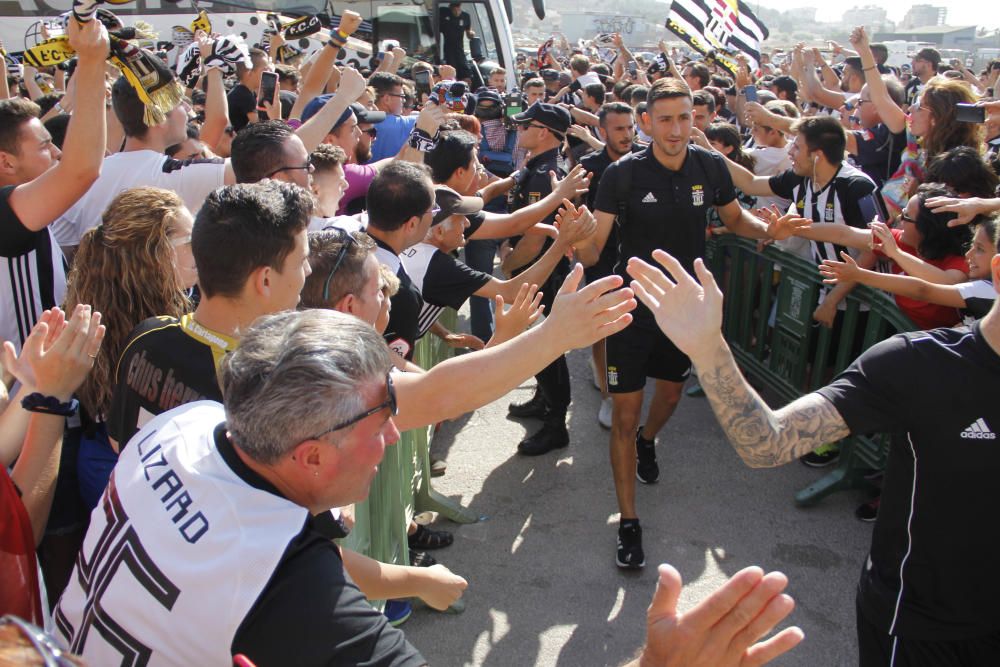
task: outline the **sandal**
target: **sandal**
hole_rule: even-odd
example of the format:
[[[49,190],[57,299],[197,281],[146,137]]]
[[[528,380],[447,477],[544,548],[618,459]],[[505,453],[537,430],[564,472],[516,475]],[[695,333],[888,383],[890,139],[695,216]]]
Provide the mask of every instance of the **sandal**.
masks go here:
[[[430,567],[438,563],[435,558],[426,552],[414,550],[410,550],[409,555],[410,565],[416,567]]]
[[[438,531],[429,529],[418,523],[416,530],[413,534],[408,536],[408,544],[410,549],[423,550],[430,550],[443,548],[449,546],[453,543],[453,535],[446,531]]]

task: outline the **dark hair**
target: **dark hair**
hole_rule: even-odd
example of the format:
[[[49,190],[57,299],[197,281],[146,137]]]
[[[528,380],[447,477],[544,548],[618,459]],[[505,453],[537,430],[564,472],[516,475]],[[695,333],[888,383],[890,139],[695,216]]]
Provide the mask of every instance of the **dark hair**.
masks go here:
[[[400,76],[387,72],[375,72],[368,80],[368,85],[374,89],[377,98],[391,92],[397,87],[403,86],[404,82]]]
[[[621,101],[625,101],[625,97],[623,95],[624,91],[632,84],[626,80],[620,80],[613,85],[612,93],[617,100]]]
[[[709,114],[715,113],[716,107],[716,101],[714,96],[709,92],[703,89],[693,93],[692,98],[693,106],[706,106]]]
[[[196,124],[188,123],[186,127],[186,140],[195,140],[200,141],[200,129]],[[181,142],[167,147],[164,151],[167,156],[173,157],[178,153],[182,145]]]
[[[851,56],[844,59],[844,66],[852,68],[859,76],[864,77],[863,66],[861,58],[858,56]]]
[[[361,231],[352,233],[353,240],[348,240],[345,232],[335,229],[309,233],[309,260],[312,272],[307,278],[302,290],[300,304],[302,308],[329,308],[349,294],[357,294],[363,289],[366,278],[363,269],[367,257],[374,252],[377,246],[369,235]],[[330,275],[346,242],[350,246],[345,252],[334,275]],[[329,278],[328,297],[324,302],[323,293]]]
[[[978,229],[982,228],[990,240],[994,245],[995,248],[1000,248],[1000,220],[994,215],[978,215],[971,221],[969,226],[973,228],[973,236]]]
[[[598,117],[600,126],[604,127],[608,115],[613,114],[626,114],[630,116],[634,116],[634,111],[632,107],[622,102],[610,102],[603,104],[598,113]]]
[[[192,232],[192,250],[198,271],[199,288],[205,297],[222,296],[231,298],[240,295],[253,271],[265,266],[280,271],[286,258],[295,247],[295,237],[307,227],[313,211],[313,199],[309,192],[291,183],[266,180],[259,183],[246,183],[221,187],[208,195],[197,215]]]
[[[0,151],[19,156],[22,126],[33,118],[39,118],[41,114],[39,106],[35,103],[25,98],[16,97],[0,101]]]
[[[701,86],[705,86],[708,85],[711,78],[711,74],[709,69],[705,64],[694,62],[692,63],[688,63],[685,67],[690,69],[690,75],[698,78]]]
[[[248,68],[241,60],[236,63],[236,70],[237,78],[241,80],[245,76],[255,68],[267,62],[268,54],[260,48],[252,47],[249,51],[252,66]]]
[[[275,70],[278,76],[279,82],[283,83],[289,81],[293,82],[297,85],[300,80],[300,75],[298,69],[292,66],[283,64],[275,64]]]
[[[463,130],[455,130],[442,132],[433,149],[424,154],[424,163],[430,168],[432,178],[435,183],[442,184],[446,183],[458,169],[468,167],[474,158],[479,143],[475,136]]]
[[[883,64],[888,58],[888,49],[886,45],[882,43],[870,44],[870,49],[877,64]]]
[[[71,114],[59,114],[48,119],[43,124],[52,137],[52,143],[56,145],[61,150],[64,143],[66,134],[71,117]]]
[[[230,159],[238,183],[254,183],[268,177],[281,167],[284,159],[284,144],[293,135],[293,131],[282,120],[269,120],[249,124],[239,131],[232,141]]]
[[[994,197],[1000,180],[997,175],[986,163],[977,149],[967,146],[957,146],[935,156],[930,160],[926,169],[925,178],[927,182],[941,183],[963,195],[977,197]]]
[[[640,85],[634,85],[629,92],[629,101],[634,104],[638,101],[647,101],[650,89],[648,87]]]
[[[916,190],[920,205],[914,224],[922,239],[917,250],[922,258],[928,260],[936,260],[951,256],[959,256],[963,255],[972,237],[971,231],[967,225],[960,225],[956,227],[948,227],[948,222],[956,218],[957,214],[950,212],[936,212],[926,207],[926,200],[935,197],[958,197],[953,190],[940,183],[924,183]]]
[[[542,78],[538,77],[531,77],[526,80],[521,88],[523,89],[539,87],[545,87],[545,82]]]
[[[611,75],[611,68],[607,64],[603,63],[598,63],[591,65],[590,70],[600,75],[609,76]]]
[[[380,231],[391,232],[398,230],[412,217],[422,215],[431,208],[435,199],[430,174],[430,170],[427,166],[396,160],[385,166],[370,184],[366,200],[369,217],[369,225]]]
[[[317,173],[329,171],[334,170],[337,166],[346,164],[347,158],[345,151],[339,146],[328,144],[320,144],[310,155],[311,162],[315,167]]]
[[[592,83],[594,84],[589,84],[583,88],[583,92],[595,100],[599,105],[604,103],[606,92],[604,85],[600,83]]]
[[[710,78],[710,85],[720,89],[725,90],[734,86],[733,80],[725,76],[717,74],[713,74]]]
[[[734,162],[753,172],[756,161],[753,156],[743,150],[742,139],[736,126],[726,122],[715,122],[706,127],[705,134],[710,141],[716,141],[734,150],[726,156]]]
[[[63,99],[65,93],[59,92],[53,92],[41,96],[34,100],[41,110],[41,115],[43,116],[49,112],[58,103]]]
[[[116,116],[122,126],[126,136],[141,139],[145,137],[149,129],[144,120],[145,106],[132,86],[125,77],[121,75],[112,86],[112,105]]]
[[[661,99],[688,98],[686,99],[693,100],[692,92],[684,82],[670,77],[660,79],[653,84],[646,99],[650,107],[657,101]]]
[[[802,135],[810,151],[820,150],[830,164],[838,164],[843,161],[846,148],[846,135],[843,127],[837,118],[829,116],[811,116],[796,121],[792,128],[793,132]]]
[[[714,97],[716,110],[720,110],[726,107],[726,98],[724,90],[715,86],[710,85],[704,87],[702,90]]]

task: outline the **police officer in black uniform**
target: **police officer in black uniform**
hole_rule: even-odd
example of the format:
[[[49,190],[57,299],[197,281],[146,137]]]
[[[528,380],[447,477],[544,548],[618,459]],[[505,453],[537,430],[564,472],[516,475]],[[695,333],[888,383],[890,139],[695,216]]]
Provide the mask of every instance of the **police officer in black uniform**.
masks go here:
[[[444,62],[456,68],[456,76],[459,80],[469,78],[470,74],[464,46],[464,36],[472,39],[475,35],[471,28],[471,18],[467,12],[462,11],[460,2],[451,2],[447,8],[442,7],[439,14],[439,28],[443,44]]]
[[[704,254],[707,207],[714,206],[729,230],[753,238],[766,238],[766,226],[741,208],[722,156],[689,144],[693,120],[692,93],[683,82],[667,77],[656,82],[650,90],[646,114],[653,141],[645,150],[625,156],[605,169],[594,205],[599,227],[591,242],[578,245],[579,256],[584,265],[595,265],[614,225],[618,231],[619,249],[615,272],[631,280],[624,268],[631,256],[650,261],[654,249],[661,248],[675,256],[691,272],[694,260]],[[692,364],[659,329],[650,311],[641,306],[634,311],[632,325],[606,340],[607,384],[613,400],[611,458],[620,516],[616,564],[623,569],[641,568],[645,561],[635,499],[635,480],[653,484],[660,477],[653,441],[674,411]],[[644,425],[640,418],[646,377],[656,379],[655,395]]]
[[[518,128],[520,146],[528,150],[532,156],[518,175],[508,203],[512,212],[539,201],[551,192],[551,172],[562,178],[567,172],[560,152],[567,131],[571,124],[571,116],[566,109],[539,101],[524,112],[512,117]],[[570,401],[570,378],[566,359],[562,356],[536,375],[537,385],[536,393],[527,403],[509,405],[509,415],[517,417],[537,417],[543,420],[542,428],[522,441],[518,446],[519,453],[528,456],[540,455],[569,444],[569,437],[566,425],[566,414]],[[529,236],[511,240],[515,249],[510,258],[515,264],[512,273],[516,274],[531,264],[551,243],[551,239],[539,236]],[[547,312],[551,310],[553,300],[569,270],[569,264],[564,258],[540,288],[544,294],[543,303]],[[552,224],[554,218],[553,214],[541,222]]]

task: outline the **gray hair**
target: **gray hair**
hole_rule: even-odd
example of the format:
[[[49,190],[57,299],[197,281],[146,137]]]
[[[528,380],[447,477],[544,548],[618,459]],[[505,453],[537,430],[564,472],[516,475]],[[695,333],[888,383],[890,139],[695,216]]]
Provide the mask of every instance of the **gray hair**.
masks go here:
[[[274,463],[299,444],[364,410],[364,400],[360,391],[361,385],[384,378],[391,365],[390,352],[381,336],[368,324],[352,316],[329,310],[284,311],[260,318],[243,336],[239,347],[223,359],[219,371],[228,428],[239,447],[254,460],[264,464]]]

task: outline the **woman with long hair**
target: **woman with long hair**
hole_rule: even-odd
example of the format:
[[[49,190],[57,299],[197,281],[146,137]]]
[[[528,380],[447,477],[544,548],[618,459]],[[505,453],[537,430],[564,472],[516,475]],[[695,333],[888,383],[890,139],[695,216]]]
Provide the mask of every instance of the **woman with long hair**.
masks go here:
[[[974,104],[977,100],[969,85],[963,82],[942,77],[935,77],[928,82],[916,104],[910,108],[910,131],[921,140],[921,146],[926,156],[924,161],[925,165],[936,156],[956,146],[966,146],[979,150],[983,144],[982,125],[977,123],[959,122],[956,118],[956,105],[960,103]]]
[[[94,506],[102,493],[117,456],[108,441],[104,425],[115,384],[115,367],[129,334],[136,325],[148,318],[161,315],[179,317],[191,309],[187,291],[198,281],[190,244],[193,219],[180,197],[170,191],[152,187],[140,187],[124,191],[113,200],[103,215],[101,224],[87,232],[82,238],[70,273],[65,307],[70,310],[80,303],[90,304],[104,315],[107,330],[104,345],[95,360],[93,369],[78,392],[84,419],[84,434],[81,440],[79,466],[81,494],[89,509]]]

